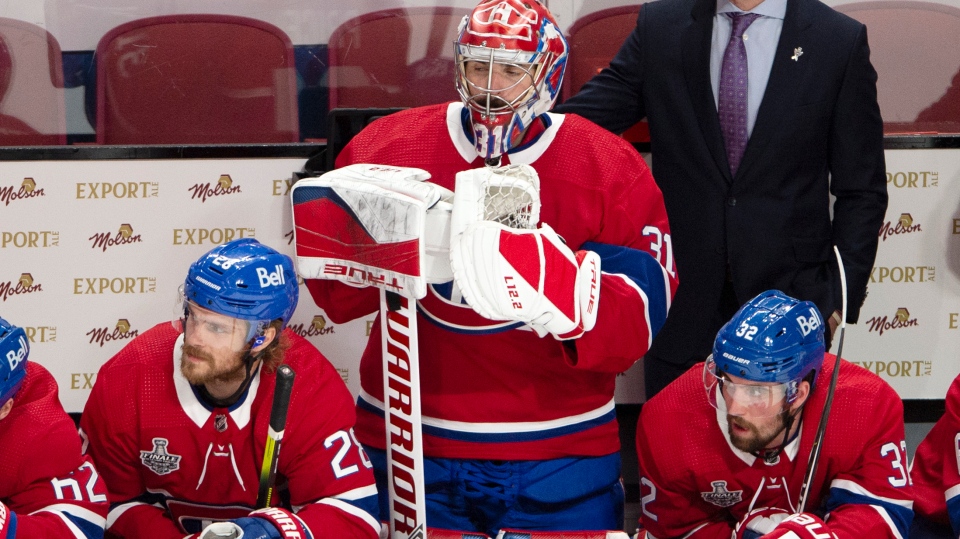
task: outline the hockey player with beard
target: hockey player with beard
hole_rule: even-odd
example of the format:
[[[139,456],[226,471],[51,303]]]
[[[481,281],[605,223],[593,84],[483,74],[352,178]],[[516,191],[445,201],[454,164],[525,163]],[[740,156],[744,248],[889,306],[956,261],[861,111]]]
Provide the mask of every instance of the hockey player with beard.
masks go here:
[[[0,318],[0,539],[103,539],[108,507],[107,490],[90,460],[81,454],[82,443],[73,422],[60,404],[56,381],[44,367],[28,359],[30,348],[25,330]]]
[[[912,519],[912,491],[906,463],[902,402],[890,386],[873,373],[842,360],[818,469],[810,488],[806,512],[798,512],[798,498],[827,394],[836,357],[824,353],[822,317],[813,303],[795,300],[778,291],[767,291],[745,304],[717,334],[712,355],[644,404],[638,426],[637,445],[641,478],[642,524],[646,538],[762,538],[824,539],[905,538]]]
[[[285,328],[298,303],[298,282],[290,258],[248,237],[218,246],[191,265],[182,289],[182,319],[157,325],[128,344],[101,368],[80,423],[89,440],[89,452],[101,469],[113,503],[108,519],[108,533],[119,538],[190,539],[377,538],[380,530],[374,482],[369,461],[353,435],[355,415],[352,399],[339,374],[314,346]],[[282,362],[296,372],[277,469],[277,507],[256,510],[258,485],[271,413],[277,368]]]
[[[569,48],[551,13],[536,0],[484,0],[464,19],[455,46],[458,88],[462,101],[407,110],[377,120],[356,136],[337,158],[337,168],[361,163],[418,168],[429,173],[431,183],[454,191],[457,173],[528,164],[539,178],[540,218],[537,228],[523,231],[486,220],[460,237],[459,264],[477,278],[468,280],[455,272],[451,282],[430,285],[417,303],[427,526],[495,535],[504,528],[531,530],[622,530],[623,508],[618,432],[613,399],[616,376],[642,357],[664,320],[677,283],[667,218],[661,195],[643,159],[628,143],[578,116],[550,114],[561,86]],[[380,324],[375,322],[360,365],[361,393],[358,402],[358,438],[369,449],[377,475],[383,514],[387,514],[384,403]],[[332,321],[341,323],[374,313],[379,307],[378,289],[350,287],[335,281],[308,279],[307,289]],[[529,284],[531,290],[549,289],[533,302],[543,309],[520,318],[508,310],[490,312],[499,300],[480,283],[504,283],[502,268],[521,258],[543,278]],[[594,295],[588,306],[575,291],[592,274]]]

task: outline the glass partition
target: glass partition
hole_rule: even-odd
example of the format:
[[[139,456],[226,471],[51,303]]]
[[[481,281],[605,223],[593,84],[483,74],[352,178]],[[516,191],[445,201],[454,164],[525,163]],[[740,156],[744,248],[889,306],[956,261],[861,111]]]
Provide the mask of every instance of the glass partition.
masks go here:
[[[322,142],[328,138],[329,112],[337,108],[386,108],[409,107],[454,100],[452,45],[460,18],[475,4],[474,0],[189,0],[46,0],[42,2],[9,2],[0,7],[0,146],[83,144],[168,144]],[[827,2],[868,26],[873,61],[879,73],[879,97],[887,133],[960,133],[960,0],[945,0],[941,3],[901,0]],[[568,97],[608,61],[631,28],[640,3],[618,0],[550,0],[547,4],[571,40],[571,60],[563,95]]]

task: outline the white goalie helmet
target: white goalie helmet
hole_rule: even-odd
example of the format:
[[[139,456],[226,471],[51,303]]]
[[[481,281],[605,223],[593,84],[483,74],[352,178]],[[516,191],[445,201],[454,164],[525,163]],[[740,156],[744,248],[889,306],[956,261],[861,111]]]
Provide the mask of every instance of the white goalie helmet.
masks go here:
[[[568,45],[550,12],[538,0],[490,0],[481,2],[461,23],[455,49],[457,68],[456,86],[462,100],[469,111],[475,147],[478,154],[485,159],[495,159],[512,148],[515,139],[529,128],[535,118],[549,111],[558,97],[567,59]],[[495,87],[493,77],[497,66],[511,74],[510,83],[504,87]],[[526,89],[515,96],[509,97],[516,88]],[[472,77],[468,77],[468,70],[473,70]]]

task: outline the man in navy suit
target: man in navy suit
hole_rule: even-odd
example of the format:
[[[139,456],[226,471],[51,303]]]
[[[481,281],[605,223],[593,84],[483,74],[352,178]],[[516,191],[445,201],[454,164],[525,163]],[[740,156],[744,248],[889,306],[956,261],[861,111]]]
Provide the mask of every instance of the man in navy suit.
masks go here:
[[[814,302],[831,325],[828,338],[840,320],[841,296],[839,274],[831,248],[836,244],[844,261],[848,286],[849,324],[857,321],[877,249],[878,235],[887,203],[881,120],[876,91],[877,75],[870,62],[865,26],[815,0],[659,0],[642,5],[636,27],[609,65],[556,111],[579,114],[619,134],[646,116],[650,127],[653,174],[663,193],[669,217],[680,284],[666,322],[644,360],[648,399],[709,352],[713,336],[744,301],[767,289],[780,289],[792,296]],[[740,152],[732,159],[728,127],[717,111],[723,109],[725,55],[741,44],[746,53],[746,103]],[[735,20],[745,13],[750,21],[741,35],[733,35]],[[831,216],[830,193],[837,197]]]

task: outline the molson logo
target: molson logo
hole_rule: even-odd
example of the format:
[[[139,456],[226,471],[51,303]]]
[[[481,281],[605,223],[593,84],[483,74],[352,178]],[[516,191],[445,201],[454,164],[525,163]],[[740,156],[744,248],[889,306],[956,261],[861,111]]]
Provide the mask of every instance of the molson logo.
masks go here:
[[[80,182],[76,184],[76,199],[104,199],[109,198],[124,199],[155,198],[159,196],[159,182]]]
[[[92,242],[92,249],[101,248],[104,253],[109,247],[134,243],[143,243],[140,234],[133,235],[133,227],[129,224],[122,224],[117,232],[112,235],[108,232],[100,233],[95,234],[88,239]]]
[[[0,201],[7,205],[16,200],[33,198],[45,195],[43,188],[37,189],[35,179],[27,177],[22,182],[18,190],[14,190],[14,186],[8,186],[0,188]]]
[[[932,362],[916,360],[910,361],[901,360],[903,361],[879,361],[851,362],[879,375],[883,375],[889,377],[919,377],[932,376]]]
[[[210,244],[219,245],[233,240],[234,239],[256,237],[256,232],[255,228],[187,228],[185,229],[173,229],[173,245],[193,245]]]
[[[934,171],[921,171],[891,172],[887,171],[886,176],[888,186],[892,186],[896,188],[923,188],[938,187],[938,172]]]
[[[33,277],[30,273],[23,273],[15,284],[10,281],[0,283],[0,297],[4,302],[12,295],[28,294],[42,291],[42,284],[35,284]]]
[[[137,294],[156,293],[156,277],[95,277],[93,278],[74,278],[73,294],[78,295],[125,294]]]
[[[116,325],[112,330],[108,327],[96,328],[87,332],[86,335],[90,337],[89,344],[98,344],[101,348],[108,342],[123,340],[128,340],[138,336],[139,332],[135,329],[131,329],[130,322],[126,319],[119,319]]]
[[[891,236],[895,235],[908,234],[916,232],[922,232],[920,223],[914,223],[912,216],[908,213],[903,213],[895,225],[888,221],[883,224],[879,232],[879,236],[883,242]]]
[[[57,328],[50,326],[38,326],[34,327],[23,327],[24,330],[27,337],[31,343],[37,343],[56,342],[57,332]]]
[[[887,316],[879,317],[874,317],[865,322],[869,327],[868,332],[877,332],[882,336],[886,331],[919,326],[917,318],[910,318],[910,314],[907,308],[901,307],[897,311],[892,321]]]
[[[310,326],[305,326],[305,324],[292,324],[288,326],[292,331],[301,337],[307,338],[335,333],[335,327],[331,325],[329,328],[323,315],[317,315],[313,317]]]
[[[59,231],[18,231],[16,232],[4,232],[0,233],[0,248],[42,248],[59,246]]]
[[[191,199],[199,199],[203,202],[206,202],[207,198],[212,197],[240,193],[242,188],[238,185],[233,185],[233,181],[229,175],[224,174],[220,176],[216,184],[207,183],[203,184],[196,184],[187,189],[192,192]]]

